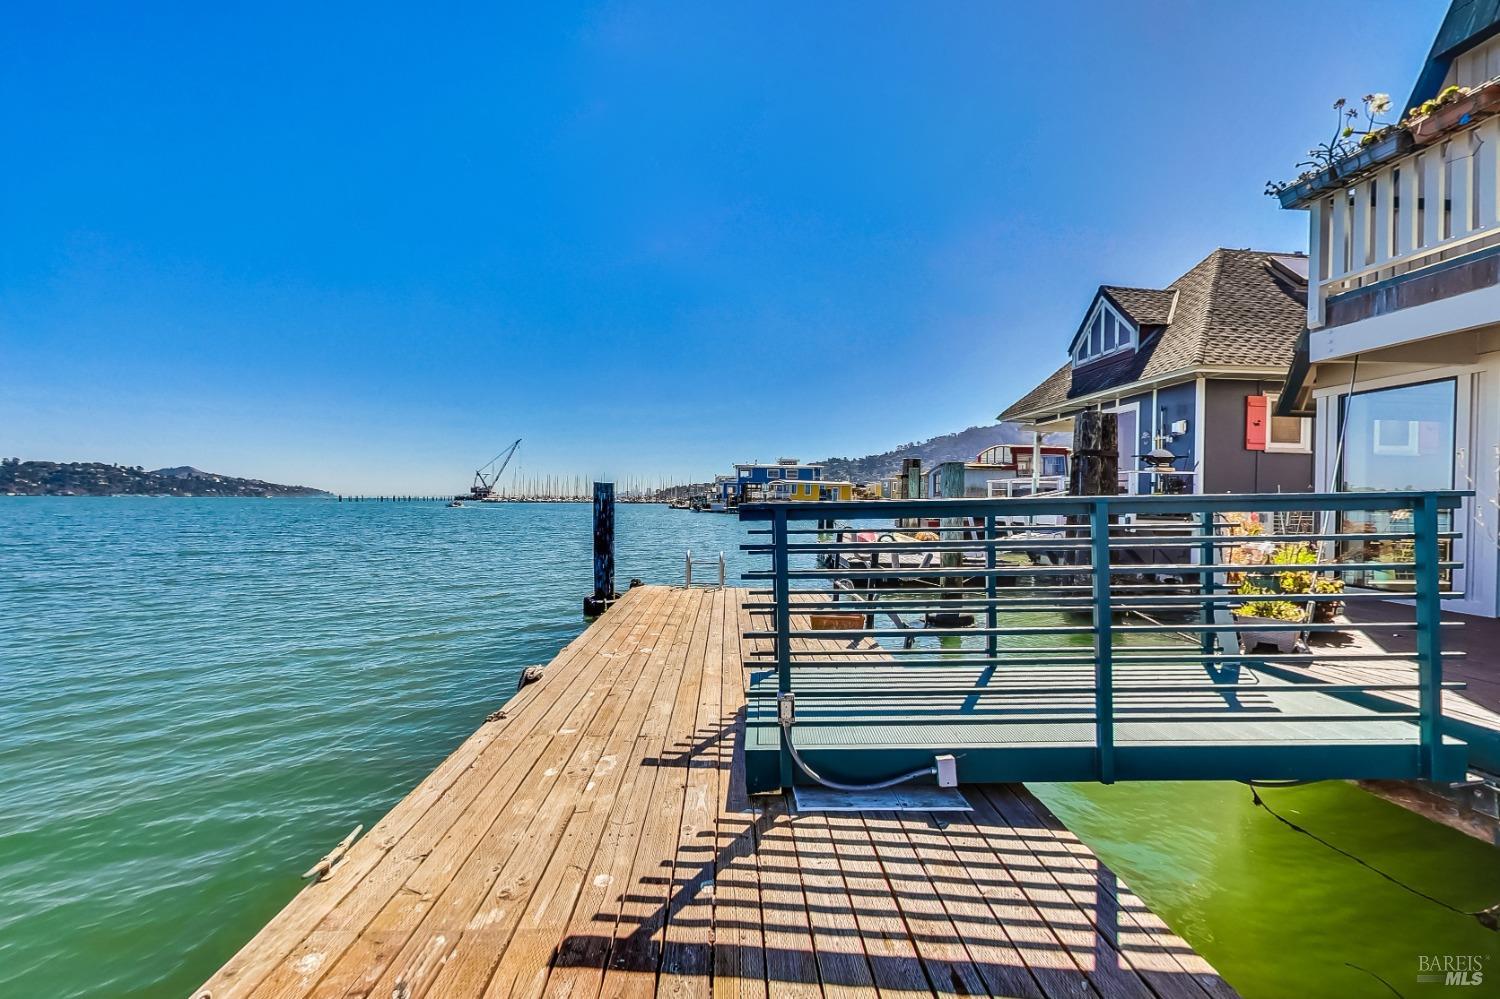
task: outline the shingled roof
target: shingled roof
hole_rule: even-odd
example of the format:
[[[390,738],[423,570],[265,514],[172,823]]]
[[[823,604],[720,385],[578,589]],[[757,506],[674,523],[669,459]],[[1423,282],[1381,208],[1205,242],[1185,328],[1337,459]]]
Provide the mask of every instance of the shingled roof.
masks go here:
[[[1074,369],[1070,361],[1000,415],[1002,421],[1066,411],[1066,401],[1106,389],[1198,368],[1262,370],[1289,366],[1298,336],[1306,324],[1306,285],[1274,260],[1293,254],[1219,248],[1164,290],[1101,286],[1100,291],[1139,325],[1141,343],[1136,351],[1112,356]]]

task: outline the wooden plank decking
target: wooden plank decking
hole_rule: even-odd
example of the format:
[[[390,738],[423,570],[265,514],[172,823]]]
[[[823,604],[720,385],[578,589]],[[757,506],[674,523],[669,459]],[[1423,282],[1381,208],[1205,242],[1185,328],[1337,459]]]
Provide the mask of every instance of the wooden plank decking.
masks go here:
[[[205,997],[375,996],[407,998],[529,995],[943,995],[1192,997],[1233,995],[1229,987],[1021,786],[968,787],[974,813],[945,817],[894,813],[790,814],[782,796],[746,797],[742,766],[747,614],[743,591],[637,587],[558,655],[539,682],[525,688],[361,839],[323,882],[307,887],[194,995]]]

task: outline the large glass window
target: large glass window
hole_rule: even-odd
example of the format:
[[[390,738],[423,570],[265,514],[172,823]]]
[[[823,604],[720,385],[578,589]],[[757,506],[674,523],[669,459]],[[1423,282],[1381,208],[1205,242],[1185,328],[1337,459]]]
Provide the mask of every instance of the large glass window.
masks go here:
[[[1457,431],[1456,380],[1444,380],[1359,392],[1341,398],[1339,429],[1342,439],[1338,481],[1340,491],[1424,490],[1453,488],[1455,477],[1455,450]],[[1342,558],[1350,561],[1408,563],[1415,557],[1411,540],[1352,542],[1341,545]],[[1409,511],[1346,513],[1342,530],[1347,533],[1404,533],[1411,530]],[[1371,570],[1347,575],[1351,584],[1399,591],[1412,589],[1412,575],[1408,570]],[[1439,520],[1441,529],[1448,530],[1452,516],[1444,513]],[[1445,540],[1441,546],[1444,559],[1449,557],[1450,544]]]
[[[1343,397],[1341,429],[1343,440],[1340,480],[1340,491],[1423,489],[1450,489],[1454,482],[1456,403],[1456,381],[1446,380],[1361,392]]]

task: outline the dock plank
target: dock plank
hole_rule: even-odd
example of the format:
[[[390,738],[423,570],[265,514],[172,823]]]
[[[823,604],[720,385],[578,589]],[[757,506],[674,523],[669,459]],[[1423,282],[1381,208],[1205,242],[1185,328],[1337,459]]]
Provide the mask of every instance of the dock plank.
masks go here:
[[[721,711],[727,735],[717,743],[724,793],[723,806],[716,822],[715,840],[719,867],[715,892],[713,993],[721,999],[762,999],[767,996],[764,932],[762,926],[760,883],[755,861],[762,807],[750,801],[745,787],[743,766],[744,652],[748,643],[740,637],[751,626],[747,613],[742,620],[742,602],[730,596],[723,603],[724,653],[720,666]]]
[[[642,587],[631,590],[507,704],[504,716],[481,726],[361,840],[325,881],[304,889],[195,995],[240,997],[371,996],[432,997],[658,995],[736,997],[916,995],[1225,997],[1233,991],[1021,787],[967,787],[977,812],[963,817],[889,813],[796,814],[781,795],[749,797],[744,783],[746,661],[769,643],[742,635],[765,624],[747,609],[745,591]],[[810,638],[804,648],[845,652],[844,661],[874,660],[881,651]]]
[[[547,741],[538,756],[522,755],[503,762],[498,773],[505,779],[494,788],[494,796],[508,795],[498,810],[469,810],[431,850],[401,891],[379,910],[358,942],[364,947],[344,957],[328,982],[318,987],[317,995],[425,995],[440,975],[457,973],[451,956],[463,955],[457,966],[466,972],[474,946],[458,947],[461,936],[479,933],[490,939],[509,936],[510,895],[521,890],[536,852],[555,841],[556,827],[566,817],[598,759],[602,737],[599,730],[615,718],[623,686],[628,690],[643,667],[638,656],[612,655],[582,700],[593,710],[548,717],[537,735]],[[661,620],[654,602],[632,623],[624,638],[636,650],[648,641]],[[495,895],[507,904],[484,906]],[[497,871],[495,857],[507,858]]]
[[[575,904],[571,918],[552,951],[545,988],[547,996],[598,995],[618,925],[620,904],[627,889],[650,799],[650,791],[658,768],[640,766],[639,760],[658,760],[665,754],[672,712],[684,666],[680,643],[697,618],[684,613],[669,641],[657,645],[662,669],[655,698],[644,708],[633,743],[625,748],[624,779],[629,782],[629,792],[622,789],[609,816],[608,829],[589,865],[592,876]]]
[[[487,995],[532,996],[543,993],[557,942],[571,918],[596,857],[604,855],[604,839],[620,795],[633,793],[638,770],[626,764],[644,726],[644,716],[662,691],[662,680],[671,683],[673,678],[657,667],[668,659],[682,616],[675,616],[644,651],[649,653],[648,670],[632,695],[559,844],[533,892],[514,937],[504,951],[486,989]]]
[[[549,666],[550,676],[521,690],[506,706],[504,716],[486,724],[354,846],[323,882],[310,885],[215,977],[214,999],[247,995],[308,995],[348,945],[369,943],[360,937],[365,925],[357,914],[388,901],[423,863],[429,861],[434,846],[466,814],[483,797],[488,802],[496,799],[512,766],[540,754],[548,742],[548,727],[560,724],[580,710],[593,688],[569,686],[566,681],[585,665],[600,672],[599,655],[650,610],[645,606],[572,644]],[[455,839],[457,846],[471,848],[474,842]]]

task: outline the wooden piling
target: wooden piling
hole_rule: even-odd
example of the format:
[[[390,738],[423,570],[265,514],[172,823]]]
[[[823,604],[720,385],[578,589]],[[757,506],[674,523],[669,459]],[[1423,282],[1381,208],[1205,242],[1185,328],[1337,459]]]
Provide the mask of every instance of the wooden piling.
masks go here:
[[[1069,494],[1081,496],[1112,495],[1119,493],[1119,461],[1117,419],[1116,414],[1090,410],[1078,413],[1075,417],[1072,461],[1070,465]]]
[[[584,600],[584,616],[596,617],[602,614],[618,596],[614,588],[614,556],[615,548],[614,483],[595,481],[593,502],[594,522],[594,589],[592,594]]]
[[[1079,496],[1116,495],[1119,491],[1119,467],[1117,415],[1088,409],[1075,415],[1072,454],[1069,470],[1069,494]],[[1073,564],[1091,564],[1091,558],[1081,549],[1070,553]],[[1091,518],[1087,516],[1068,516],[1069,526],[1091,525]],[[1092,580],[1074,576],[1069,582],[1086,585]]]
[[[921,459],[917,458],[902,459],[902,473],[905,495],[899,498],[911,499],[918,499],[922,497]]]

